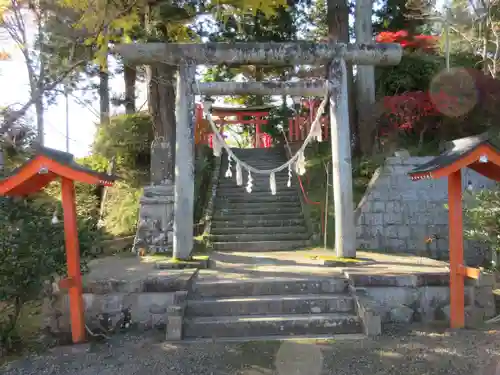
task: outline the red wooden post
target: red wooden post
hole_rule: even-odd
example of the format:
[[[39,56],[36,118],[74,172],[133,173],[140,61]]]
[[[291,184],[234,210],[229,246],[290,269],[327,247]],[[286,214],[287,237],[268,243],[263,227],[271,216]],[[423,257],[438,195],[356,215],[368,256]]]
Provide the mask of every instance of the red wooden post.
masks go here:
[[[294,130],[295,136],[295,141],[299,141],[300,127],[299,125],[300,117],[298,114],[295,118],[295,132]]]
[[[301,124],[300,125],[301,132],[300,133],[301,137],[300,139],[302,142],[305,138],[305,131],[307,123],[307,118],[303,117],[301,117],[300,120]]]
[[[461,170],[451,173],[448,177],[448,195],[449,217],[449,246],[450,268],[450,320],[451,328],[463,328],[465,323],[464,310],[464,278],[462,269],[463,267],[463,228],[462,197]]]
[[[312,121],[310,117],[309,119],[305,119],[304,124],[305,122],[305,133],[303,139],[305,139],[305,138],[309,133],[312,123]]]
[[[260,122],[258,121],[256,121],[255,126],[255,148],[260,148]]]
[[[77,230],[77,221],[74,184],[72,180],[62,177],[62,201],[64,213],[64,223],[66,251],[68,274],[68,281],[70,304],[70,312],[72,335],[72,339],[74,343],[82,343],[85,339],[84,305],[82,294],[82,280],[80,266],[80,255]]]

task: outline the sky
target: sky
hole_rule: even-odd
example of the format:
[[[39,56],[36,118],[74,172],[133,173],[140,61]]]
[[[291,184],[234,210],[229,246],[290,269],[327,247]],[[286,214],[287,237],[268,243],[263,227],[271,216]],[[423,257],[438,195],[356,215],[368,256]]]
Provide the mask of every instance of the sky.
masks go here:
[[[95,125],[99,120],[99,105],[98,101],[88,105],[81,105],[81,101],[69,96],[69,151],[77,157],[85,156],[89,154],[95,131]],[[12,60],[0,62],[0,106],[10,105],[14,103],[25,103],[29,97],[29,87],[26,68],[23,58],[20,52],[2,42],[2,47],[12,53]],[[44,115],[45,123],[45,146],[62,150],[66,150],[66,108],[64,96],[59,96],[58,101],[53,105],[47,107]],[[119,75],[109,82],[113,92],[123,92],[124,88],[123,79]],[[137,106],[144,105],[146,94],[143,85],[138,85],[137,100]],[[117,113],[116,109],[112,109],[112,114]],[[34,119],[32,110],[29,116]],[[75,96],[80,95],[75,92]]]

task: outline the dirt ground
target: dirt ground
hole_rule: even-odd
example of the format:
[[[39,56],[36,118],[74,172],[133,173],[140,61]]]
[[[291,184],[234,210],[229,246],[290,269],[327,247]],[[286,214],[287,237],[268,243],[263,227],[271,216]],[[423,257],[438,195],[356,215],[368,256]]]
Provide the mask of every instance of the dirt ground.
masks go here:
[[[140,335],[113,336],[108,342],[71,347],[60,347],[42,355],[34,355],[6,364],[0,371],[2,375],[47,374],[82,375],[111,374],[222,375],[323,375],[327,374],[366,375],[398,374],[413,375],[439,374],[468,375],[496,375],[500,373],[500,328],[478,331],[467,330],[451,332],[413,327],[411,331],[395,333],[375,339],[307,341],[269,341],[238,343],[214,343],[170,344],[163,341],[161,332],[151,332]]]

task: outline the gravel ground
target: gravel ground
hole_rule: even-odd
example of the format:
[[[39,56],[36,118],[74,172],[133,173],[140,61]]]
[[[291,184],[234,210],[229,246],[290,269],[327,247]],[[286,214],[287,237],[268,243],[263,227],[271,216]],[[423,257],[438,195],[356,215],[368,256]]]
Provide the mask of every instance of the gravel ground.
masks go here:
[[[312,342],[275,342],[271,341],[223,344],[172,344],[162,343],[158,333],[150,333],[139,336],[130,335],[116,336],[106,343],[96,343],[75,347],[58,347],[43,355],[32,356],[9,363],[0,369],[0,374],[5,375],[45,374],[76,375],[118,374],[123,375],[141,374],[192,375],[297,375],[349,374],[380,375],[396,374],[415,375],[435,374],[472,375],[500,375],[500,330],[483,331],[437,332],[416,329],[409,333],[384,337],[376,339]]]

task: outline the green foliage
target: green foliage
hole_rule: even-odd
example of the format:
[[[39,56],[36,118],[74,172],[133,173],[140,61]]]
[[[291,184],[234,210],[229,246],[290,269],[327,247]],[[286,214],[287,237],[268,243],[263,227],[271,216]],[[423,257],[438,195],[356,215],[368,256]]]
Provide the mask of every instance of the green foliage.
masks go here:
[[[309,1],[294,1],[274,2],[268,2],[267,7],[274,8],[272,12],[263,8],[252,12],[239,12],[219,14],[215,17],[217,24],[216,32],[211,32],[209,39],[216,42],[279,42],[296,40],[300,25],[296,22],[304,11],[301,7]],[[238,67],[224,65],[210,68],[204,76],[204,81],[230,81],[241,75],[250,81],[264,81],[280,79],[284,79],[287,74],[293,74],[294,67],[286,66],[277,67],[271,66],[248,66]],[[233,96],[228,100],[232,103],[247,106],[261,106],[272,102],[272,96],[244,95],[246,96]],[[274,136],[278,135],[279,131],[276,127],[282,118],[279,108],[272,115],[269,123],[263,130]],[[249,138],[254,135],[255,126],[243,126],[240,139],[245,136]]]
[[[102,155],[94,153],[94,154],[80,158],[76,159],[76,162],[82,165],[92,169],[99,172],[107,172],[109,167],[110,159],[109,159]]]
[[[79,183],[75,183],[76,208],[78,216],[89,220],[98,216],[99,206],[100,187],[93,185]],[[46,186],[43,191],[35,195],[36,199],[33,201],[33,205],[40,206],[51,207],[53,211],[60,216],[62,215],[61,206],[61,192],[60,183],[55,181]]]
[[[327,246],[333,249],[335,238],[335,211],[332,184],[331,146],[329,142],[323,142],[318,144],[314,144],[306,149],[306,158],[307,166],[305,175],[301,177],[303,186],[308,198],[312,202],[318,202],[321,204],[309,204],[310,215],[314,230],[317,234],[321,234],[321,224],[324,219],[324,210],[326,197],[327,183],[327,174],[329,177],[329,186],[327,236]],[[352,163],[353,173],[353,195],[355,207],[360,201],[364,195],[368,185],[376,170],[383,163],[384,157],[372,158],[353,159]]]
[[[62,219],[58,224],[52,224],[52,217],[55,207],[60,205],[56,202],[39,202],[35,204],[33,200],[16,202],[12,199],[0,198],[0,348],[13,349],[20,339],[17,333],[17,321],[23,305],[39,298],[45,283],[51,281],[55,275],[64,275],[66,271],[66,260],[64,244],[64,232]],[[85,260],[101,251],[100,244],[102,233],[97,229],[96,221],[85,217],[78,217],[78,224],[80,247],[82,258],[82,271],[86,271]]]
[[[108,160],[114,157],[116,162],[116,172],[122,179],[133,182],[137,187],[146,182],[149,177],[150,163],[150,145],[153,139],[153,129],[151,117],[149,114],[142,112],[130,115],[119,115],[111,118],[109,124],[101,124],[98,128],[94,141],[93,148],[93,152]]]
[[[113,236],[124,236],[134,234],[138,218],[139,201],[142,194],[142,189],[123,181],[118,181],[113,186],[108,189],[105,214],[104,219],[104,227],[109,234]]]
[[[433,77],[444,68],[444,59],[441,57],[418,52],[405,52],[400,63],[396,66],[380,68],[376,68],[376,82],[377,92],[379,96],[390,96],[412,91],[424,91],[428,90]]]
[[[420,34],[430,31],[428,17],[431,12],[435,2],[432,0],[385,0],[378,9],[374,13],[375,18],[374,27],[374,31],[377,33],[381,31],[394,31],[405,30],[412,34]]]
[[[197,155],[195,169],[195,185],[194,222],[197,223],[202,219],[208,197],[207,195],[211,189],[210,188],[212,177],[212,173],[214,165],[214,158],[212,149],[204,145],[197,148],[196,151]]]
[[[465,201],[465,213],[466,225],[465,234],[468,239],[475,240],[487,245],[491,249],[493,256],[493,262],[492,266],[496,268],[499,265],[495,264],[496,255],[500,250],[500,190],[497,188],[490,190],[484,190],[474,194],[471,199]]]

